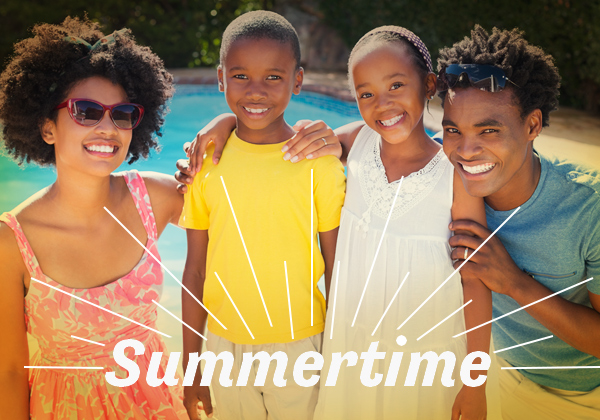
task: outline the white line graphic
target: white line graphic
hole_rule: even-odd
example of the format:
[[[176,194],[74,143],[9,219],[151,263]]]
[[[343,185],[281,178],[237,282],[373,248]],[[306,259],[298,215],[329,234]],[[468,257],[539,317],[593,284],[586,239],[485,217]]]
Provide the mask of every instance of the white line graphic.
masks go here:
[[[253,340],[255,339],[255,338],[252,333],[243,317],[240,312],[238,308],[233,301],[228,291],[221,280],[217,273],[215,271],[215,275],[223,288],[225,292],[232,304],[234,308],[240,317],[243,323]]]
[[[530,341],[520,344],[512,346],[502,349],[494,351],[494,353],[498,353],[501,352],[520,347],[530,344],[548,339],[554,337],[553,335],[551,335],[538,339]]]
[[[377,329],[378,329],[387,313],[388,312],[399,293],[399,292],[407,278],[409,274],[409,272],[408,271],[398,288],[385,310],[376,326],[373,331],[371,335],[373,337],[375,333]]]
[[[337,292],[339,280],[340,261],[338,261],[337,264],[337,269],[335,285],[333,300],[332,316],[330,334],[330,339],[332,339],[333,333],[334,321],[335,315],[335,311],[337,299]]]
[[[314,218],[313,209],[314,205],[313,186],[313,169],[311,169],[310,197],[310,212],[311,216],[310,225],[310,239],[311,247],[310,254],[311,252],[310,263],[310,296],[311,310],[310,308],[311,316],[311,326],[314,326],[314,305],[313,301],[314,295],[313,287],[314,281],[314,269],[313,271],[314,263],[314,251],[313,228],[313,222]]]
[[[369,282],[374,268],[375,263],[383,241],[385,236],[385,233],[387,229],[391,215],[394,209],[395,205],[404,177],[401,177],[398,187],[391,206],[390,211],[383,230],[374,258],[363,289],[362,294],[357,307],[351,326],[354,327],[358,314],[360,308]]]
[[[174,318],[193,332],[197,335],[199,336],[207,342],[207,338],[205,337],[193,328],[179,318],[163,306],[154,300],[151,301]]]
[[[502,315],[496,318],[490,320],[475,327],[454,336],[453,337],[455,338],[472,331],[486,325],[508,316],[525,309],[533,305],[555,296],[564,292],[568,290],[593,280],[593,277],[592,277],[571,286],[554,293],[538,300],[524,306],[516,309],[508,313]]]
[[[521,207],[517,207],[511,215],[509,215],[505,221],[487,238],[484,241],[473,253],[468,256],[458,268],[454,270],[452,274],[442,282],[422,304],[396,329],[398,330],[404,326],[426,303],[449,281],[476,253],[508,222]]]
[[[230,206],[236,226],[238,230],[241,240],[244,249],[252,272],[260,297],[268,319],[269,323],[271,327],[273,326],[265,301],[254,270],[245,242],[243,238],[241,230],[231,201],[223,178],[224,177],[220,176],[228,202]]]
[[[417,337],[417,341],[418,341],[424,337],[436,328],[454,315],[460,311],[473,301],[472,300],[472,299],[454,311],[449,315],[433,327],[418,338]]]
[[[72,335],[71,336],[71,337],[76,339],[101,346],[105,346],[105,344],[104,344],[87,339]]]
[[[293,341],[294,339],[294,332],[292,316],[291,303],[289,285],[287,268],[287,264],[285,260],[284,262],[284,266],[286,282],[286,286],[288,303],[290,321],[291,335]]]
[[[206,307],[200,300],[196,298],[196,297],[165,265],[143,244],[134,236],[124,224],[105,207],[104,208],[115,221],[142,247],[183,289],[204,309],[205,309],[210,316],[212,316],[219,325],[226,330],[227,329]]]
[[[58,288],[36,279],[32,277],[31,280],[51,288],[59,292],[70,296],[81,301],[90,305],[119,317],[137,325],[157,333],[166,337],[171,338],[171,336],[154,329],[146,325],[140,323],[110,310],[88,301]]]
[[[87,367],[67,366],[24,366],[24,368],[31,369],[85,369],[98,370],[102,370],[106,368],[102,367]]]
[[[514,370],[519,369],[523,370],[544,369],[600,369],[600,366],[545,366],[543,367],[501,367],[502,370]]]

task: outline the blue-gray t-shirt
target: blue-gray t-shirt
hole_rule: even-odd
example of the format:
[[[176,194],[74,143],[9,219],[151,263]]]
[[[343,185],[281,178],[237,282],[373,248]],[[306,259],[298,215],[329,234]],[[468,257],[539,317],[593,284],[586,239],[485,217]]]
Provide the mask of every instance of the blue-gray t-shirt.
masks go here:
[[[499,231],[497,235],[518,267],[534,277],[539,282],[554,292],[559,291],[591,277],[593,280],[558,295],[572,302],[591,307],[588,291],[600,295],[600,173],[567,161],[550,160],[540,155],[541,173],[539,183],[530,199],[522,205],[520,209]],[[501,356],[512,365],[518,367],[567,366],[600,366],[600,360],[574,348],[556,337],[502,352]],[[525,309],[492,323],[492,333],[496,349],[502,349],[551,335],[550,331],[525,311]],[[541,385],[567,390],[588,391],[600,386],[600,369],[530,369],[520,370],[523,375]],[[498,317],[521,307],[513,299],[505,295],[493,293],[493,317]],[[493,231],[515,210],[496,211],[486,205],[488,228]]]

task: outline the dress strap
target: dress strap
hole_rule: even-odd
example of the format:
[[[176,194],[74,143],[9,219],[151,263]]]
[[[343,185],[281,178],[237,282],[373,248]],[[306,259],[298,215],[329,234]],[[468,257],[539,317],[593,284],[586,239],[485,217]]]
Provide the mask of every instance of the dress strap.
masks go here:
[[[122,173],[130,191],[136,207],[141,218],[149,239],[156,241],[158,237],[157,228],[155,218],[153,213],[149,195],[143,178],[136,169]]]
[[[17,241],[18,247],[24,262],[31,276],[36,278],[43,279],[44,275],[29,243],[23,231],[21,226],[16,218],[13,214],[7,212],[0,215],[0,222],[4,222],[13,232]]]

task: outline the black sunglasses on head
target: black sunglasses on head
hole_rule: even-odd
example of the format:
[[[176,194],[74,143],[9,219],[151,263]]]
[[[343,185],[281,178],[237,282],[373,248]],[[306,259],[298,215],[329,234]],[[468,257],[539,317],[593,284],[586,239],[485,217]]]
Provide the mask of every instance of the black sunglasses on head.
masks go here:
[[[490,65],[470,64],[451,64],[441,72],[438,78],[437,87],[437,91],[445,91],[454,87],[465,75],[472,86],[481,90],[489,92],[496,92],[504,89],[507,81],[519,87],[507,78],[503,70],[495,66]]]

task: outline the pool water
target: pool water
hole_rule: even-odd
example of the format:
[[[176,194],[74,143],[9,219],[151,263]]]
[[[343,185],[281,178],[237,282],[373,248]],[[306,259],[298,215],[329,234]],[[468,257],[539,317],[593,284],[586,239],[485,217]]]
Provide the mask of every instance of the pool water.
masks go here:
[[[175,162],[184,156],[182,146],[184,142],[191,141],[199,130],[218,114],[230,112],[223,95],[214,86],[179,85],[170,104],[170,110],[163,128],[163,136],[160,140],[162,149],[160,153],[153,153],[148,160],[135,162],[133,165],[123,164],[119,170],[134,169],[155,171],[172,174],[176,171]],[[26,165],[23,169],[5,156],[0,156],[0,212],[8,211],[42,188],[55,181],[55,171],[51,168],[41,168],[35,165]],[[302,93],[293,98],[284,116],[290,125],[301,119],[322,119],[334,128],[361,119],[356,105],[315,93]],[[184,230],[169,225],[162,235],[158,244],[163,263],[180,280],[186,257],[186,240]],[[170,351],[182,351],[181,324],[159,309],[159,329],[173,337],[165,340]],[[178,316],[181,316],[180,301],[180,286],[165,272],[164,291],[161,303]]]

